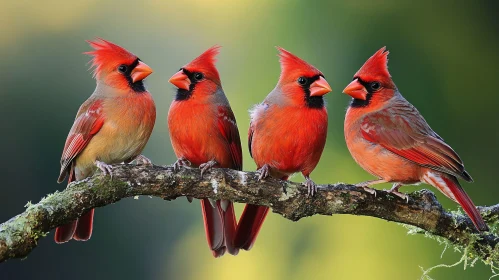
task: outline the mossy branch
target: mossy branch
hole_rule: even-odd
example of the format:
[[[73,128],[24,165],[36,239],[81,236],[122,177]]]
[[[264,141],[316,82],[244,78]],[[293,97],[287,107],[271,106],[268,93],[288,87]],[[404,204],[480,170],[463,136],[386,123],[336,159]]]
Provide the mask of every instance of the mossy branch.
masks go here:
[[[357,187],[340,183],[332,185],[320,185],[318,193],[312,199],[306,196],[307,189],[299,183],[278,180],[270,178],[262,182],[258,182],[258,174],[254,172],[243,172],[226,169],[213,169],[201,178],[199,169],[182,168],[176,173],[172,167],[148,166],[116,165],[113,170],[113,178],[99,173],[85,180],[72,183],[66,190],[48,195],[36,204],[29,204],[25,211],[0,225],[0,263],[9,259],[26,257],[37,245],[37,240],[46,236],[49,231],[79,217],[90,209],[114,203],[124,198],[140,195],[156,196],[168,200],[183,196],[199,198],[227,199],[242,203],[249,203],[271,207],[274,212],[294,221],[313,215],[347,214],[369,216],[414,226],[421,228],[416,232],[427,233],[442,237],[459,247],[467,248],[467,251],[487,263],[499,263],[499,237],[494,233],[478,233],[471,222],[466,216],[445,211],[432,192],[423,190],[410,194],[409,203],[384,191],[378,191],[376,197]],[[491,207],[481,207],[480,210],[485,220],[490,224],[495,224],[499,218],[499,204]]]

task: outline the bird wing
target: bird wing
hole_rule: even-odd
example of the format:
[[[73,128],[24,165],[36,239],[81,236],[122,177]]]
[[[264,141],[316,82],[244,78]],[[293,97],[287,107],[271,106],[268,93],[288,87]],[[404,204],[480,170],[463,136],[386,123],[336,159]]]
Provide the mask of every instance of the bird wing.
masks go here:
[[[238,130],[236,121],[233,113],[230,107],[224,106],[219,106],[218,109],[219,116],[218,121],[218,127],[222,135],[227,142],[231,155],[233,164],[233,168],[237,170],[242,170],[242,150],[239,132]]]
[[[397,102],[388,108],[369,114],[362,119],[361,126],[361,132],[364,138],[369,141],[380,145],[390,151],[404,158],[420,165],[426,167],[462,178],[468,181],[472,181],[470,175],[466,172],[462,161],[455,151],[448,145],[430,127],[414,106],[404,100],[406,102]]]
[[[253,158],[252,153],[252,142],[254,130],[253,122],[250,122],[250,126],[248,132],[248,147],[251,158],[252,156]]]
[[[65,178],[72,161],[81,153],[88,144],[94,135],[99,132],[104,123],[104,119],[102,111],[102,101],[94,100],[86,104],[82,105],[75,121],[67,137],[61,159],[61,170],[58,182],[62,182]]]

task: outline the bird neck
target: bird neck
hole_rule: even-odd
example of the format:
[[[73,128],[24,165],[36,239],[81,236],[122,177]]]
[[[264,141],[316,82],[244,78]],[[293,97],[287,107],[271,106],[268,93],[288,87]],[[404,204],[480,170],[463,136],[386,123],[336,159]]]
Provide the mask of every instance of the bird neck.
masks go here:
[[[118,97],[123,97],[132,96],[136,94],[136,92],[131,89],[125,89],[114,87],[102,81],[98,81],[95,89],[93,95],[99,97],[107,98]]]

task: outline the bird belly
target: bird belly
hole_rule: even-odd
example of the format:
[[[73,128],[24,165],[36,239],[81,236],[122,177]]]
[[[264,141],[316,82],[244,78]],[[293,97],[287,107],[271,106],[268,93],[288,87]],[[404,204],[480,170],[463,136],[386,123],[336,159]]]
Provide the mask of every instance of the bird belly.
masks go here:
[[[222,167],[231,168],[231,163],[230,152],[227,147],[222,141],[217,139],[218,136],[208,134],[196,138],[197,133],[187,131],[171,137],[173,148],[177,158],[183,158],[189,161],[195,167],[212,160],[214,160]]]
[[[76,159],[76,166],[85,173],[89,173],[89,170],[95,170],[95,161],[98,160],[108,164],[116,164],[133,159],[141,153],[148,141],[155,123],[155,108],[153,102],[146,102],[146,104],[136,103],[136,106],[121,106],[122,110],[106,110],[107,112],[104,124],[98,133],[94,135],[87,146]]]
[[[302,112],[298,112],[284,116],[278,116],[280,120],[286,119],[286,124],[278,123],[271,121],[257,123],[252,140],[252,152],[254,160],[259,168],[266,164],[283,174],[288,175],[298,172],[308,176],[317,165],[325,145],[327,130],[327,115],[323,113],[312,118],[308,115],[298,114]]]
[[[420,166],[401,157],[389,151],[380,145],[368,141],[360,137],[355,139],[347,139],[347,146],[353,158],[364,170],[377,177],[385,180],[389,182],[398,182],[406,184],[413,184],[419,182],[420,180],[421,167]]]
[[[294,155],[296,148],[292,147],[268,146],[262,149],[258,149],[258,144],[255,148],[258,152],[253,152],[253,157],[259,169],[266,164],[279,173],[278,176],[283,175],[290,175],[294,173],[299,172],[302,168],[302,159],[296,159]]]
[[[133,127],[136,129],[124,129],[116,126],[109,122],[106,122],[99,132],[93,137],[88,145],[76,159],[76,166],[81,170],[94,169],[95,161],[98,160],[108,164],[117,164],[132,159],[140,154],[144,147],[149,137],[149,133],[145,132],[143,127]]]
[[[174,151],[177,157],[187,159],[195,167],[212,160],[216,161],[220,167],[229,168],[233,168],[231,156],[229,148],[225,140],[219,131],[217,124],[212,120],[216,120],[216,115],[212,115],[212,110],[203,111],[199,110],[196,112],[189,112],[185,114],[180,114],[176,111],[170,111],[168,121],[169,125],[170,137]],[[181,119],[179,116],[183,116]]]

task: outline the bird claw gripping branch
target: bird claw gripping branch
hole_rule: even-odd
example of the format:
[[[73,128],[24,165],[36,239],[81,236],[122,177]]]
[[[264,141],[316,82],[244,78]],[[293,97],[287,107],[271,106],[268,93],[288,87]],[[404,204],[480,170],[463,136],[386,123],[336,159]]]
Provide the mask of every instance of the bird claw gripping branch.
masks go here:
[[[189,167],[193,164],[190,161],[184,158],[179,158],[173,165],[174,171],[177,172],[183,166],[189,166]]]
[[[261,168],[256,171],[259,173],[258,179],[259,181],[263,180],[269,176],[270,174],[270,166],[268,164],[264,164]]]
[[[201,168],[201,177],[202,177],[204,173],[212,168],[218,164],[215,160],[211,160],[207,162],[200,165],[199,168],[200,170]]]
[[[103,173],[110,176],[112,181],[113,174],[112,171],[112,166],[100,161],[96,160],[95,163],[96,167],[100,169]]]
[[[305,178],[306,180],[304,184],[307,188],[307,196],[310,197],[314,196],[317,191],[317,186],[307,175]]]
[[[151,160],[143,155],[142,154],[138,156],[134,159],[134,160],[130,162],[131,164],[140,165],[144,165],[149,166],[153,165]]]

